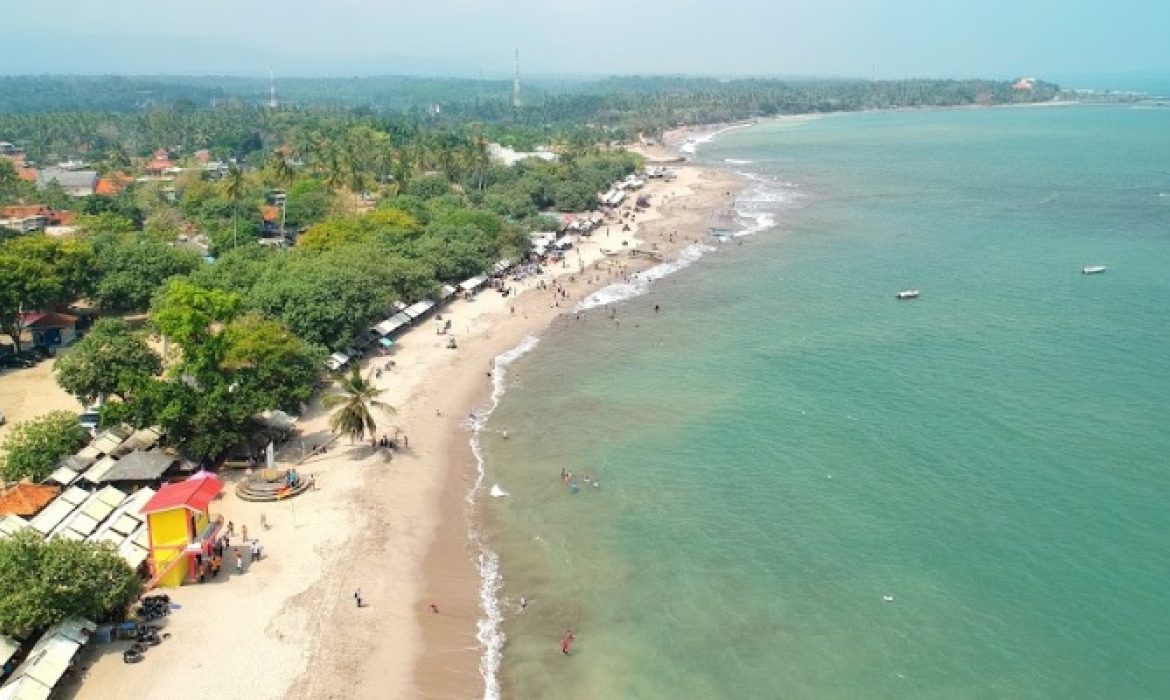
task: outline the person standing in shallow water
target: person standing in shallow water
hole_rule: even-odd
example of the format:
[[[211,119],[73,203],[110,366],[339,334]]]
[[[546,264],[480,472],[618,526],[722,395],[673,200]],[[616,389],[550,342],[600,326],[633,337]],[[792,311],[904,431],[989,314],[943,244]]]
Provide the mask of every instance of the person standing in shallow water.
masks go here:
[[[561,639],[561,650],[563,655],[567,656],[570,654],[572,643],[575,638],[573,631],[569,628]]]

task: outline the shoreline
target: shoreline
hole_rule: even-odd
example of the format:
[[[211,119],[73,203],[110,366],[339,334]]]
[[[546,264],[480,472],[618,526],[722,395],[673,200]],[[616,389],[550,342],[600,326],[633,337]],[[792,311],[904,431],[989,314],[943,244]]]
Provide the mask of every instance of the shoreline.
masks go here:
[[[288,692],[290,698],[380,698],[399,697],[462,698],[485,695],[481,636],[500,632],[479,627],[485,614],[481,598],[476,487],[480,469],[471,442],[475,437],[470,411],[480,416],[491,403],[495,377],[489,375],[497,359],[530,337],[545,333],[556,320],[592,294],[636,272],[675,261],[686,248],[705,239],[704,221],[710,210],[726,203],[729,192],[741,190],[744,179],[726,169],[682,164],[675,182],[652,181],[642,193],[651,195],[651,208],[640,215],[629,233],[620,233],[620,223],[600,228],[567,254],[565,267],[549,266],[539,279],[561,283],[565,295],[553,303],[552,291],[536,289],[536,279],[508,283],[520,292],[513,299],[487,290],[472,302],[459,301],[444,309],[443,318],[452,320],[459,349],[445,349],[445,336],[435,335],[427,322],[405,334],[394,357],[399,366],[380,384],[399,413],[393,422],[409,430],[411,446],[391,459],[391,475],[383,479],[376,468],[364,471],[359,489],[364,501],[353,533],[334,566],[317,581],[310,599],[341,598],[346,590],[359,586],[377,612],[336,604],[332,619],[314,624],[315,649],[308,654],[307,669]],[[604,254],[637,247],[655,252],[661,259]]]
[[[481,588],[492,584],[475,565],[481,555],[495,556],[490,550],[478,551],[482,534],[477,511],[489,482],[483,482],[476,493],[472,492],[482,468],[471,444],[479,434],[466,429],[468,434],[453,433],[448,475],[440,505],[443,512],[436,538],[423,563],[426,588],[440,598],[444,594],[457,596],[459,611],[475,605],[477,627],[484,617]],[[703,220],[710,211],[726,201],[725,191],[739,192],[745,184],[742,177],[722,168],[702,167],[687,163],[677,166],[690,174],[680,183],[659,182],[647,187],[653,196],[651,212],[640,216],[633,234],[641,245],[656,245],[664,260],[619,258],[627,273],[641,272],[661,264],[674,264],[686,249],[705,240]],[[498,693],[487,694],[481,670],[483,648],[473,636],[474,648],[460,647],[459,640],[466,640],[469,631],[458,632],[443,624],[423,624],[423,651],[416,666],[415,685],[419,697],[460,698],[469,696],[467,665],[473,667],[478,697],[499,697]],[[530,321],[517,328],[508,327],[489,343],[492,363],[506,353],[522,354],[526,337],[538,338],[550,330],[559,318],[572,311],[592,295],[621,280],[619,276],[590,275],[590,265],[606,262],[604,257],[586,256],[586,280],[563,270],[557,277],[577,278],[565,284],[568,295],[559,308],[548,303],[545,293],[530,290],[517,300],[516,312]],[[484,408],[493,407],[493,381],[485,381],[466,409],[475,410],[481,421],[487,418]],[[664,239],[668,228],[680,230],[673,244]],[[594,242],[607,240],[601,228],[591,236]],[[669,192],[687,187],[687,193],[670,197]],[[428,623],[429,613],[420,613],[420,622]],[[452,577],[452,571],[461,569],[464,576]],[[417,608],[424,611],[427,603],[421,600]],[[500,630],[485,630],[489,634],[500,634]],[[459,659],[453,669],[452,657]],[[462,557],[463,565],[453,560]]]

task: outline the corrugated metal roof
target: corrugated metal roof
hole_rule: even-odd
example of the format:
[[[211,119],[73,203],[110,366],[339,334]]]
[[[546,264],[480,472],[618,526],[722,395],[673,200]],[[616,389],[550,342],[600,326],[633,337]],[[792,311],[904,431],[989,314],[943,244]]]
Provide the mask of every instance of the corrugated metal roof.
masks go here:
[[[20,648],[20,643],[8,636],[0,636],[0,666],[8,662],[11,658]]]
[[[116,466],[117,460],[110,456],[104,456],[99,460],[89,469],[84,473],[83,477],[85,480],[95,484],[101,483],[109,472]]]
[[[29,527],[29,523],[23,518],[16,515],[10,514],[0,519],[0,538],[12,535],[19,531]]]
[[[431,310],[436,305],[434,301],[430,300],[424,300],[415,303],[403,311],[403,313],[413,319],[417,319]]]
[[[119,548],[119,553],[131,568],[135,569],[145,561],[149,553],[147,549],[129,541],[122,544]]]
[[[102,481],[149,481],[161,478],[178,460],[173,456],[160,451],[134,451],[124,456],[110,469],[102,477]]]
[[[78,451],[77,456],[84,458],[91,458],[95,460],[101,457],[104,453],[98,449],[92,444],[90,444]]]
[[[58,467],[64,467],[79,473],[83,471],[93,464],[97,457],[82,456],[78,454],[74,454],[62,458],[58,463]]]
[[[124,438],[117,435],[111,432],[107,431],[98,436],[90,445],[104,454],[111,454],[124,442]]]
[[[51,690],[30,677],[21,677],[11,681],[0,689],[0,700],[48,700],[51,694]]]
[[[59,497],[30,521],[30,525],[43,536],[47,536],[51,532],[67,517],[75,510],[74,505]]]
[[[78,505],[85,501],[89,496],[89,492],[77,486],[73,486],[68,489],[57,498],[73,505]]]
[[[79,476],[78,472],[65,466],[60,466],[46,480],[57,483],[63,486],[67,486],[75,481]]]
[[[478,288],[487,282],[487,277],[483,275],[478,275],[470,278],[459,284],[459,288],[465,291],[471,291]]]
[[[129,513],[123,513],[112,522],[109,529],[119,534],[124,537],[130,534],[141,524],[140,520]]]
[[[129,541],[145,549],[149,547],[149,532],[145,525],[141,527],[141,528],[128,538]]]
[[[96,497],[80,508],[80,514],[83,514],[94,520],[95,524],[104,520],[114,511],[114,507]]]
[[[121,490],[113,486],[108,485],[97,492],[96,496],[98,500],[114,508],[120,505],[127,498],[127,494]]]
[[[147,450],[156,446],[161,438],[161,430],[154,428],[145,428],[137,431],[130,435],[120,447],[120,449],[125,451],[140,450]]]

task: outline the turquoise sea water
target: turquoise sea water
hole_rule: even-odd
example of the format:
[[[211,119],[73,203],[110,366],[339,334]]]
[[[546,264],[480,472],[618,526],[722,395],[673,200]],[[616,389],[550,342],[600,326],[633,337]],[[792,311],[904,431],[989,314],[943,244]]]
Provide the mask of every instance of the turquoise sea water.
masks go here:
[[[483,432],[487,485],[498,483],[512,495],[482,502],[487,540],[501,558],[505,646],[500,682],[506,698],[1167,698],[1170,690],[1170,109],[1109,106],[863,114],[756,126],[724,134],[699,148],[699,159],[741,169],[756,178],[741,202],[745,212],[775,217],[775,228],[725,245],[618,307],[619,327],[600,309],[561,322],[508,370],[507,393]],[[558,478],[561,468],[600,479],[602,487],[571,495]],[[558,640],[567,627],[578,633],[572,657],[561,657]],[[896,302],[893,294],[908,287],[922,290],[917,301]],[[1107,274],[1085,277],[1080,269],[1107,264]]]

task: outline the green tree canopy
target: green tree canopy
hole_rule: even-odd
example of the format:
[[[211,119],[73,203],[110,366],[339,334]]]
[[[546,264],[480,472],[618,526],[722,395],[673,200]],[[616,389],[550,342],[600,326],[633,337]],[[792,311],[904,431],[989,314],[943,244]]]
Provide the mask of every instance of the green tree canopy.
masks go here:
[[[88,437],[85,430],[79,423],[78,416],[67,411],[55,411],[15,425],[0,445],[4,453],[0,458],[0,475],[7,481],[18,481],[25,478],[40,482],[54,471],[60,459],[73,453],[85,445]]]
[[[142,592],[142,581],[109,543],[96,544],[60,538],[47,541],[27,530],[0,541],[0,634],[21,635],[65,620],[82,617],[97,621],[120,617],[125,608]]]
[[[213,336],[213,324],[225,323],[233,318],[241,308],[241,296],[225,291],[202,287],[185,278],[174,278],[161,288],[152,303],[150,319],[153,326],[164,336],[179,343],[189,358],[200,354],[201,346]]]
[[[253,313],[242,313],[242,298],[234,293],[202,287],[188,279],[177,278],[168,283],[155,300],[150,323],[182,347],[181,359],[171,368],[168,379],[147,379],[132,385],[128,402],[110,405],[102,419],[126,421],[138,427],[158,424],[165,430],[168,442],[181,445],[195,458],[214,457],[249,435],[255,414],[278,408],[294,412],[310,397],[323,360],[323,352],[293,335],[284,324]]]
[[[45,311],[60,308],[89,293],[94,279],[92,250],[87,243],[73,239],[60,240],[38,235],[23,235],[0,242],[0,330],[10,335],[18,349],[25,326],[22,312]]]
[[[310,250],[333,250],[346,245],[382,241],[392,245],[400,244],[422,229],[413,216],[401,210],[393,208],[382,208],[361,216],[335,218],[316,224],[298,238],[297,243],[298,247]]]
[[[94,301],[103,309],[122,312],[143,311],[149,307],[152,295],[167,280],[174,276],[188,274],[203,264],[196,253],[175,247],[153,236],[132,233],[101,238],[97,246],[97,262],[100,278],[93,295]]]
[[[84,403],[89,403],[101,396],[114,395],[124,400],[128,399],[133,388],[161,371],[161,359],[131,327],[126,321],[114,318],[99,319],[82,340],[72,349],[58,358],[54,367],[58,383],[67,391],[77,397]]]
[[[236,388],[233,392],[238,399],[256,403],[258,412],[276,407],[289,412],[299,412],[301,404],[307,403],[311,397],[316,380],[320,375],[325,353],[297,337],[283,324],[278,321],[267,319],[256,313],[249,313],[234,319],[223,330],[225,350],[220,367],[229,374]]]

